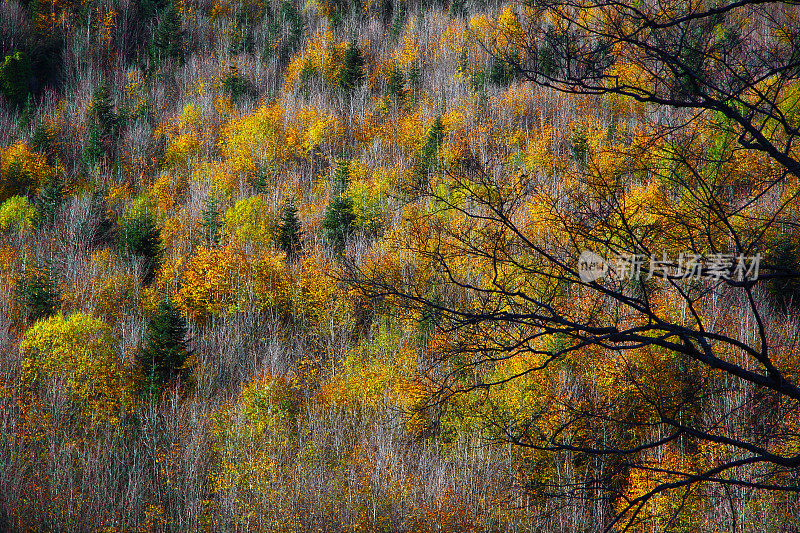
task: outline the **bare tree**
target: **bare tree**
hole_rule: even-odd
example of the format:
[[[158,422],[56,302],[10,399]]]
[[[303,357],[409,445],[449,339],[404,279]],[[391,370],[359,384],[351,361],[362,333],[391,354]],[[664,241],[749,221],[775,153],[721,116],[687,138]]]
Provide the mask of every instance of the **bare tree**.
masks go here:
[[[349,280],[369,295],[433,328],[421,379],[427,381],[429,412],[470,408],[479,412],[494,438],[549,457],[567,458],[576,469],[570,480],[535,479],[525,488],[533,493],[600,501],[598,516],[608,530],[655,518],[663,528],[677,527],[692,509],[700,487],[743,488],[779,498],[800,492],[800,445],[797,326],[791,304],[775,305],[797,273],[797,261],[775,249],[794,246],[799,220],[796,208],[800,170],[797,147],[800,106],[800,55],[796,4],[753,1],[714,3],[583,1],[559,0],[519,4],[513,25],[506,21],[478,39],[488,54],[511,65],[522,78],[563,92],[627,98],[648,104],[647,136],[617,133],[599,145],[573,139],[574,164],[561,168],[556,184],[531,169],[515,167],[501,150],[466,159],[442,174],[440,186],[428,193],[430,208],[408,218],[408,230],[359,266],[351,263]],[[535,391],[525,409],[509,412],[494,393],[521,381]],[[671,503],[654,512],[665,496]]]

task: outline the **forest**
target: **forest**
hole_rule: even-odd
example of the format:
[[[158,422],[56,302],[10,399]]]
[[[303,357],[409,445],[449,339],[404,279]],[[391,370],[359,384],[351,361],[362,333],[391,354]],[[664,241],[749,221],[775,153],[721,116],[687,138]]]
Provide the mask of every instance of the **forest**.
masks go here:
[[[798,532],[800,517],[800,4],[793,0],[5,0],[0,3],[0,531],[107,532],[238,531],[293,532]]]

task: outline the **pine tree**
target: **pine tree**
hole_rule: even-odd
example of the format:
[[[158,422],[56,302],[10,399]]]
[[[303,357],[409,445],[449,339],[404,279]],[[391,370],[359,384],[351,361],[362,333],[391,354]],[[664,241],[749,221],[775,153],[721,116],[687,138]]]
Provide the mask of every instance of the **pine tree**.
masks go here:
[[[340,158],[336,160],[332,184],[334,194],[339,195],[344,194],[348,188],[350,180],[350,160],[346,158]]]
[[[101,82],[95,90],[87,118],[88,136],[87,144],[84,151],[84,155],[88,163],[96,163],[104,156],[112,145],[112,139],[117,123],[117,117],[111,100],[109,87],[106,82]]]
[[[146,284],[152,281],[161,251],[161,237],[160,230],[156,224],[155,219],[149,212],[139,212],[130,214],[122,219],[119,224],[117,245],[120,256],[125,257],[137,257],[143,259],[144,271],[142,281]]]
[[[444,140],[444,127],[441,115],[437,116],[434,122],[427,132],[425,140],[420,150],[419,160],[417,169],[420,180],[420,186],[429,173],[434,172],[439,168],[439,150]]]
[[[352,231],[356,218],[353,209],[353,202],[351,198],[345,195],[337,195],[331,201],[327,208],[322,222],[323,236],[327,244],[337,253],[342,253],[348,238]]]
[[[151,59],[154,65],[160,65],[163,61],[172,59],[183,62],[183,39],[184,33],[180,17],[174,3],[170,2],[161,15],[158,26],[153,36],[150,51]]]
[[[250,90],[246,79],[239,74],[237,65],[235,63],[231,63],[228,73],[223,82],[223,89],[230,97],[233,102],[236,102],[248,93]]]
[[[34,221],[36,225],[47,224],[52,224],[55,218],[55,215],[64,198],[64,184],[63,175],[58,174],[51,183],[44,185],[35,199],[34,204],[36,208],[36,216]]]
[[[151,394],[157,392],[159,386],[175,376],[181,370],[190,354],[188,346],[186,321],[181,315],[178,309],[170,302],[166,300],[161,302],[148,324],[142,345],[136,355],[145,380],[145,390]]]
[[[86,231],[89,237],[89,243],[92,248],[101,248],[109,245],[113,243],[116,228],[109,211],[105,199],[101,190],[95,189],[92,193],[90,206],[91,216]]]
[[[19,51],[6,56],[0,65],[0,91],[7,101],[13,105],[24,105],[28,96],[29,83],[32,73],[30,62],[26,54]]]
[[[207,245],[210,246],[217,244],[220,238],[220,231],[223,225],[221,211],[221,203],[219,199],[215,194],[211,194],[208,198],[204,209],[202,213],[203,217],[201,224],[203,228],[203,238]]]
[[[53,280],[52,264],[46,263],[40,263],[36,261],[30,261],[22,275],[17,278],[15,284],[15,291],[17,299],[24,307],[26,316],[34,321],[54,315],[60,306],[61,302],[61,294]]]
[[[290,197],[286,199],[282,210],[281,221],[277,229],[276,242],[279,248],[285,252],[288,261],[293,261],[299,256],[302,244],[302,236],[301,225],[294,199]]]
[[[360,49],[355,41],[351,41],[348,47],[345,51],[340,77],[339,84],[344,91],[349,92],[353,90],[364,78],[364,60]]]
[[[405,77],[401,69],[395,64],[393,66],[387,81],[387,93],[394,98],[401,106],[405,101],[407,90],[405,86]]]

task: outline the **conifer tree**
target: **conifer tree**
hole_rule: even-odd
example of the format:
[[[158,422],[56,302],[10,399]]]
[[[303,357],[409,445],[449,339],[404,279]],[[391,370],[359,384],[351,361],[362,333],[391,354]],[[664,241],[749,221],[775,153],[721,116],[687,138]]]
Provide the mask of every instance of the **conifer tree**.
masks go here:
[[[29,83],[32,72],[30,62],[26,54],[18,51],[12,54],[6,55],[0,66],[0,91],[7,101],[13,105],[23,105],[26,101],[28,95]]]
[[[48,263],[41,263],[37,261],[30,261],[25,270],[16,280],[15,291],[17,299],[23,306],[27,317],[34,321],[54,315],[60,306],[61,302],[61,294],[53,280],[52,266]]]
[[[203,219],[201,223],[203,230],[202,236],[207,245],[210,246],[218,244],[220,236],[220,231],[223,225],[221,211],[221,203],[219,199],[215,194],[211,194],[208,198],[204,209],[202,213]]]
[[[151,59],[154,65],[159,65],[166,60],[172,59],[183,62],[183,39],[184,33],[181,20],[177,10],[174,4],[170,2],[162,14],[159,20],[158,26],[153,36],[150,51]]]
[[[142,345],[136,355],[138,361],[145,380],[145,391],[151,393],[157,392],[159,386],[175,376],[184,365],[191,352],[188,348],[187,329],[186,322],[178,310],[170,301],[166,300],[161,302],[149,322],[147,328]]]
[[[395,64],[393,66],[387,81],[387,91],[389,95],[395,99],[401,106],[405,101],[407,91],[405,85],[405,77],[401,69]]]
[[[53,181],[43,186],[35,199],[34,204],[36,208],[36,213],[35,222],[37,225],[53,223],[57,209],[62,204],[64,196],[64,182],[63,175],[57,174]]]
[[[123,257],[137,257],[143,259],[144,263],[143,282],[148,283],[153,279],[156,267],[161,251],[161,233],[152,214],[145,212],[132,213],[120,220],[118,232],[118,252]]]
[[[87,118],[88,136],[87,144],[84,151],[84,155],[88,163],[96,163],[106,154],[112,143],[112,137],[116,129],[117,117],[111,100],[109,87],[106,82],[101,82],[95,89]]]
[[[322,223],[323,235],[327,244],[337,253],[342,253],[348,238],[352,231],[356,218],[353,209],[353,202],[351,197],[341,194],[334,197],[329,204],[324,215]]]
[[[426,134],[425,140],[420,150],[417,172],[419,180],[418,186],[423,189],[429,173],[434,172],[439,168],[439,150],[444,140],[444,127],[442,117],[438,116]]]
[[[282,210],[281,221],[277,229],[276,242],[279,248],[286,253],[287,260],[292,261],[296,259],[300,252],[302,244],[302,231],[297,209],[293,198],[289,197],[285,202]]]
[[[364,60],[360,49],[353,39],[345,51],[342,68],[340,76],[339,85],[344,91],[349,92],[353,90],[364,78]]]
[[[95,189],[92,193],[90,208],[92,215],[89,222],[90,225],[85,229],[88,234],[90,247],[99,248],[110,245],[113,241],[115,233],[115,225],[111,217],[103,194],[100,189]]]

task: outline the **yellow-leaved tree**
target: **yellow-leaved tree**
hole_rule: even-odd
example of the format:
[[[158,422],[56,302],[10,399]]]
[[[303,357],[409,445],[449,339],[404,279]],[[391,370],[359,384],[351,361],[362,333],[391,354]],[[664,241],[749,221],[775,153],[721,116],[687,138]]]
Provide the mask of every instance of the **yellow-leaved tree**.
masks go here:
[[[131,390],[126,381],[118,352],[118,342],[108,325],[98,318],[82,313],[75,313],[67,316],[60,313],[51,317],[37,321],[25,334],[20,345],[20,352],[23,358],[19,384],[22,392],[21,399],[23,407],[43,411],[54,419],[68,420],[77,427],[117,423],[124,409],[130,406]]]

